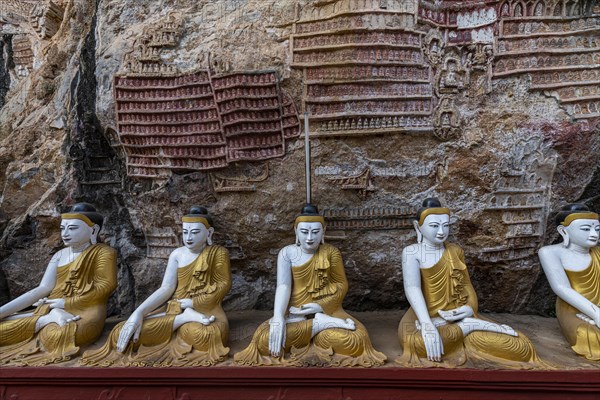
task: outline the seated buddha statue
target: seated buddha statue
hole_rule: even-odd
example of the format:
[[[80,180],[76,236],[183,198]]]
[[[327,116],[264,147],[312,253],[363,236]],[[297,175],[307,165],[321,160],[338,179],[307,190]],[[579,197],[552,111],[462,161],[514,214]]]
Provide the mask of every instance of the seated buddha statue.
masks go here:
[[[396,361],[407,367],[457,367],[469,362],[470,366],[486,367],[530,368],[546,366],[538,358],[530,340],[507,325],[501,325],[478,315],[478,302],[476,293],[471,283],[465,262],[464,252],[458,245],[445,242],[449,233],[450,211],[434,198],[428,198],[418,211],[414,226],[417,233],[418,242],[403,249],[402,260],[404,289],[411,307],[402,318],[399,327],[399,337],[403,353]]]
[[[221,305],[222,300],[231,288],[230,264],[228,251],[224,247],[212,244],[213,226],[212,219],[205,208],[195,206],[182,218],[184,246],[176,249],[170,254],[161,286],[138,307],[126,321],[120,323],[112,330],[106,343],[100,349],[85,352],[81,359],[81,364],[91,366],[154,366],[159,367],[182,366],[206,366],[213,365],[227,358],[230,349],[225,346],[228,339],[228,321]]]
[[[37,366],[66,361],[77,355],[81,346],[90,344],[99,338],[103,329],[107,312],[107,301],[117,285],[117,252],[105,244],[97,243],[99,233],[103,224],[103,218],[91,204],[79,203],[72,207],[71,212],[61,215],[61,237],[66,247],[53,255],[38,286],[0,307],[0,365],[24,365]]]
[[[277,262],[277,283],[273,317],[259,326],[246,349],[236,354],[234,358],[237,363],[244,365],[344,366],[360,366],[367,367],[383,365],[387,357],[373,348],[365,327],[358,321],[343,310],[342,303],[348,289],[342,258],[339,249],[324,243],[325,222],[315,206],[307,204],[295,221],[296,243],[285,247],[279,252]]]
[[[552,289],[558,297],[556,301],[556,315],[561,329],[574,352],[590,360],[600,361],[600,249],[599,245],[600,229],[599,215],[590,211],[586,206],[579,204],[565,206],[557,216],[558,231],[563,239],[563,243],[542,247],[539,251],[540,261]]]

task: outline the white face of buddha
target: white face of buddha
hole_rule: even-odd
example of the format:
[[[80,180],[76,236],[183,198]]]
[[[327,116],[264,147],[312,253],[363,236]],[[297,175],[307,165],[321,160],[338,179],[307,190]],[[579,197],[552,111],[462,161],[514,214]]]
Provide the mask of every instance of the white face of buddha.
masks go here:
[[[197,222],[191,223],[183,222],[183,242],[186,247],[193,252],[198,252],[202,250],[207,242],[209,237],[211,237],[214,230],[212,227],[207,229],[204,224]]]
[[[323,225],[319,222],[299,222],[296,228],[296,234],[300,244],[301,248],[309,252],[313,252],[317,250],[323,239],[324,233]]]
[[[447,240],[449,233],[450,216],[446,214],[432,214],[425,217],[423,224],[418,227],[425,241],[438,245],[443,243]]]
[[[586,248],[591,248],[598,245],[600,238],[600,223],[598,220],[590,219],[576,219],[563,229],[568,236],[570,243]]]
[[[60,224],[61,238],[66,246],[75,247],[80,247],[90,243],[94,231],[93,227],[88,226],[84,221],[77,219],[63,219]]]

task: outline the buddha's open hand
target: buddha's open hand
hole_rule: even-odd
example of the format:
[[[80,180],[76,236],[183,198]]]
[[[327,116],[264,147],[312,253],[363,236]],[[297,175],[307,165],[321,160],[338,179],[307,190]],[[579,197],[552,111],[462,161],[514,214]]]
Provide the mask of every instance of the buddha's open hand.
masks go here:
[[[269,350],[270,354],[274,357],[279,357],[285,342],[286,328],[285,330],[286,325],[284,319],[276,317],[273,317],[269,322],[270,327],[269,332]]]
[[[40,299],[32,305],[35,307],[38,307],[44,304],[49,300],[47,299],[49,298],[45,297]]]
[[[315,303],[307,303],[298,308],[299,307],[293,307],[293,306],[289,308],[289,312],[296,315],[305,315],[303,316],[319,313],[323,313],[323,309],[322,308],[319,304]]]
[[[127,347],[129,342],[133,336],[133,342],[136,343],[139,339],[140,334],[142,326],[143,318],[142,316],[134,312],[128,319],[123,326],[119,335],[117,342],[117,351],[123,353]]]
[[[49,305],[51,309],[64,309],[65,307],[65,299],[63,298],[59,298],[61,299],[49,299],[44,303],[49,304]]]
[[[434,324],[430,322],[420,324],[421,332],[424,342],[427,354],[428,360],[433,361],[440,362],[443,354],[444,354],[443,343],[440,336],[438,331]]]
[[[65,305],[65,299],[62,298],[58,299],[49,299],[46,297],[44,297],[33,304],[34,308],[40,306],[44,304],[49,304],[51,310],[52,309],[64,309]]]
[[[180,303],[182,311],[188,308],[192,308],[193,306],[193,300],[191,299],[181,299],[177,301]]]
[[[467,305],[462,306],[451,310],[439,310],[438,313],[441,317],[447,321],[453,322],[458,321],[468,317],[472,317],[474,314],[473,309]]]

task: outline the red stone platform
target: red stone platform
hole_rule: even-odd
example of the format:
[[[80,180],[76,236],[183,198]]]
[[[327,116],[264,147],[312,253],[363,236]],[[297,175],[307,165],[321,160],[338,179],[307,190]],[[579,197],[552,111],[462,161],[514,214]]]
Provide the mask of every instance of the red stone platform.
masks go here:
[[[442,399],[446,400],[491,399],[521,400],[526,399],[587,399],[600,400],[600,370],[562,371],[492,371],[464,369],[405,369],[397,368],[367,369],[353,368],[349,369],[327,368],[307,369],[274,367],[252,368],[221,367],[185,369],[119,368],[105,369],[85,368],[4,368],[0,369],[0,399],[12,400],[33,399],[47,400],[62,399],[99,399],[103,400],[136,399],[186,400],[201,399],[265,399],[278,400],[309,399],[336,399],[345,400],[368,399]]]

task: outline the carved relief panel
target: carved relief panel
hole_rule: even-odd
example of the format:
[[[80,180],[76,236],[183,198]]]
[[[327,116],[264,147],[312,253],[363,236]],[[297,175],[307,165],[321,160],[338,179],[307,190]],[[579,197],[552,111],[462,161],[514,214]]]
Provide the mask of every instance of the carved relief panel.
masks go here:
[[[534,256],[542,244],[546,226],[546,220],[549,210],[551,185],[556,162],[555,157],[545,157],[541,139],[535,138],[528,140],[524,140],[514,145],[512,158],[501,167],[501,177],[498,181],[494,192],[490,196],[486,212],[491,213],[501,213],[502,222],[506,229],[504,244],[496,247],[489,247],[482,250],[482,260],[490,262],[511,261],[518,260]]]
[[[123,70],[114,80],[115,100],[119,137],[126,154],[127,174],[135,177],[165,179],[173,171],[211,170],[225,167],[233,162],[263,160],[283,156],[285,152],[285,140],[299,136],[300,124],[295,106],[290,96],[280,89],[276,71],[249,71],[215,75],[211,69],[200,69],[192,73],[182,74],[175,67],[165,64],[160,56],[160,48],[176,45],[184,29],[180,15],[171,14],[157,25],[146,29],[132,52],[125,56]],[[235,186],[222,179],[215,178],[216,186],[221,191]]]
[[[295,22],[291,41],[292,67],[300,69],[304,72],[303,108],[309,114],[311,136],[361,135],[410,131],[427,132],[432,130],[431,116],[433,111],[430,69],[424,63],[421,48],[421,36],[414,30],[416,5],[415,1],[372,1],[345,0],[317,4],[302,10],[299,20]]]
[[[18,77],[24,77],[29,75],[33,67],[33,61],[34,57],[31,42],[28,36],[24,34],[21,34],[13,36],[12,41],[13,60],[15,65],[15,72]]]
[[[498,43],[493,75],[496,79],[516,75],[528,75],[531,79],[530,89],[543,91],[558,98],[565,111],[575,119],[584,120],[600,117],[600,96],[597,89],[600,83],[600,15],[584,15],[583,2],[573,1],[554,1],[547,4],[542,1],[533,4],[506,0],[501,6]]]

